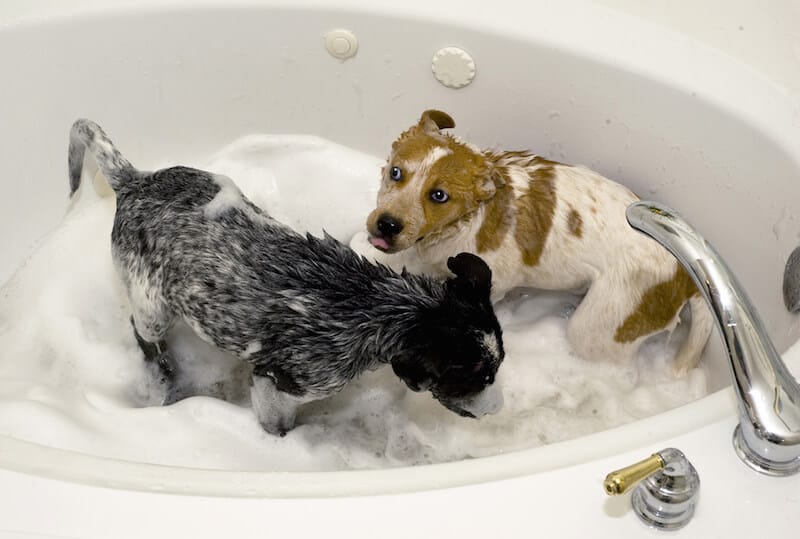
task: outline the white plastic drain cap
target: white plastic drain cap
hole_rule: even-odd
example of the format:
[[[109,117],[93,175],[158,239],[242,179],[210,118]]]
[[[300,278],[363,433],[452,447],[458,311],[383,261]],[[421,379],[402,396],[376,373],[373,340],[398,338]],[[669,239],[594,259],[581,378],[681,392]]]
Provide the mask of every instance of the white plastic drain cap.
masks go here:
[[[465,86],[471,83],[475,76],[475,64],[471,56],[465,51],[457,47],[445,47],[435,53],[432,60],[432,71],[436,79],[446,87],[457,89]]]
[[[344,29],[337,29],[327,32],[324,37],[326,49],[332,56],[341,60],[345,60],[354,56],[358,49],[358,41],[356,37],[351,31]]]

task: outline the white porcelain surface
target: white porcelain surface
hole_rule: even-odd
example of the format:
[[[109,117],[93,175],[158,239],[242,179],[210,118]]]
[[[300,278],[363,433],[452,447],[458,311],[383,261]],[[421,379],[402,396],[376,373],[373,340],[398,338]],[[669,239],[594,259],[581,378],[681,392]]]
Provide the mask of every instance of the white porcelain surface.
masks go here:
[[[440,107],[455,116],[459,133],[480,144],[533,149],[552,158],[588,164],[638,191],[676,207],[714,243],[751,294],[780,350],[786,350],[800,335],[797,320],[783,311],[779,280],[783,263],[800,238],[800,105],[795,95],[739,61],[682,34],[592,4],[536,2],[379,2],[246,1],[92,2],[52,2],[10,3],[0,8],[0,64],[5,74],[0,93],[0,161],[5,195],[0,198],[0,280],[4,280],[45,232],[57,223],[66,205],[66,131],[74,118],[85,115],[107,126],[132,160],[143,167],[195,158],[249,132],[313,133],[381,156],[393,138],[425,108]],[[671,445],[680,448],[698,468],[703,486],[696,517],[679,535],[689,537],[739,537],[790,533],[800,527],[800,477],[776,479],[756,475],[738,461],[730,445],[736,408],[727,389],[699,401],[647,420],[564,443],[475,461],[406,469],[316,474],[269,474],[199,471],[102,460],[7,439],[0,439],[0,536],[128,537],[270,535],[299,532],[355,536],[544,537],[648,533],[629,510],[627,498],[605,499],[601,482],[607,472]],[[470,52],[479,71],[473,83],[460,91],[444,88],[430,74],[430,58],[436,50],[452,44]],[[346,27],[359,38],[359,54],[344,63],[331,58],[324,47],[324,33]],[[715,388],[728,383],[717,335],[705,358]],[[800,351],[786,355],[795,373],[800,372]]]

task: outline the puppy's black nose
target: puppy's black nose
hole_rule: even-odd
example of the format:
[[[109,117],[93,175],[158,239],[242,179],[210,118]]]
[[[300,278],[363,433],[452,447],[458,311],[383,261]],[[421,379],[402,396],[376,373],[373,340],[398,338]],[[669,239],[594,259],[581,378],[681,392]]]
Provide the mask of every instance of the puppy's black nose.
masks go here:
[[[393,217],[387,215],[383,215],[378,219],[377,224],[378,230],[383,237],[390,237],[399,234],[403,228],[403,224],[398,220]]]

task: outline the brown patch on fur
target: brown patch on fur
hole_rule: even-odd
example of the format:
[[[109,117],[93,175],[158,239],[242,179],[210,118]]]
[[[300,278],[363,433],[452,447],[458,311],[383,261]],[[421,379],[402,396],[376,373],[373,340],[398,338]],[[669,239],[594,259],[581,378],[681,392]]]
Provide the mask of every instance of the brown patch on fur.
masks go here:
[[[564,164],[556,161],[549,160],[540,156],[535,156],[533,159],[533,164],[543,166],[553,167],[554,166],[562,165]]]
[[[527,265],[533,266],[538,264],[554,220],[556,203],[555,184],[555,172],[552,166],[544,166],[529,172],[530,179],[528,192],[518,198],[516,203],[517,213],[517,223],[515,233],[515,239],[522,253],[523,262]]]
[[[430,169],[425,183],[420,191],[420,201],[425,217],[425,223],[419,233],[420,237],[438,233],[445,228],[462,220],[470,218],[482,202],[492,197],[495,192],[495,185],[490,181],[491,167],[484,155],[477,153],[449,136],[445,136],[445,145],[452,153],[437,160]],[[446,203],[435,203],[430,198],[430,193],[437,189],[441,189],[447,192],[450,198]],[[485,189],[487,182],[492,186],[489,192]]]
[[[583,221],[579,213],[572,207],[568,216],[567,223],[568,229],[570,233],[579,238],[583,237],[582,236],[582,231]]]
[[[401,162],[421,162],[434,147],[447,147],[446,138],[442,135],[432,135],[424,132],[415,126],[405,132],[393,143],[392,148],[393,152],[392,161],[388,166],[394,166]]]
[[[659,283],[648,289],[643,295],[638,306],[634,310],[617,329],[614,340],[620,343],[627,343],[632,342],[643,336],[650,335],[665,328],[672,321],[686,301],[694,295],[699,293],[695,285],[688,274],[682,266],[677,265],[675,273],[669,280]]]
[[[495,250],[500,247],[513,222],[513,211],[512,204],[514,196],[513,190],[509,185],[500,187],[492,199],[487,202],[484,220],[476,237],[478,254]]]
[[[524,150],[513,150],[497,153],[487,150],[483,154],[493,162],[498,163],[514,164],[523,168],[536,167],[554,167],[564,164],[547,159]]]

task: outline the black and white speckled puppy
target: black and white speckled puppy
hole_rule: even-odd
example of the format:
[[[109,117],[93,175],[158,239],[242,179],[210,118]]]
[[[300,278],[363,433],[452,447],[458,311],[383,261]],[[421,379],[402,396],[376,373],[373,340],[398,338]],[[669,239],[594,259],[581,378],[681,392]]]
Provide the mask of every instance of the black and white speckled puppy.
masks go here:
[[[472,417],[496,411],[501,404],[500,392],[492,385],[504,354],[501,331],[490,302],[491,271],[479,257],[464,253],[450,259],[447,265],[456,276],[445,282],[396,272],[370,263],[334,239],[300,235],[254,206],[227,177],[185,167],[173,167],[150,173],[137,171],[116,149],[100,127],[88,120],[78,120],[71,129],[69,156],[71,194],[79,187],[85,149],[89,149],[117,196],[111,255],[126,287],[136,329],[145,342],[159,343],[176,319],[184,319],[200,338],[253,364],[252,405],[261,424],[269,433],[282,434],[293,427],[298,405],[334,394],[365,370],[387,362],[412,391],[428,390],[446,407],[462,415]]]

